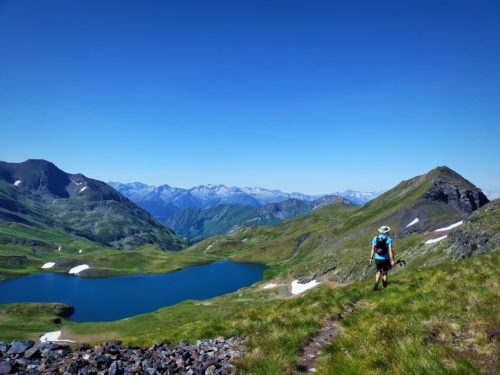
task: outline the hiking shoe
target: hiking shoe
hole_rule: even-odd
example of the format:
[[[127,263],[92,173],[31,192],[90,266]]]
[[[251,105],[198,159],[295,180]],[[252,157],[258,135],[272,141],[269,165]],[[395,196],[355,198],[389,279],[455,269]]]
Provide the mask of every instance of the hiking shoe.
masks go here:
[[[379,290],[379,286],[378,283],[375,283],[373,289],[373,291],[378,291]]]

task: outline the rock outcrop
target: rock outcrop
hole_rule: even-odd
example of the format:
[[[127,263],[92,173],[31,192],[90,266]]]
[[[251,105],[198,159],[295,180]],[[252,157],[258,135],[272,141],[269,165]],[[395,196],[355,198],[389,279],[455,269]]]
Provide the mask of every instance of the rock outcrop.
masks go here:
[[[449,253],[452,258],[465,258],[470,256],[477,255],[491,251],[500,249],[500,198],[483,207],[479,210],[475,212],[466,220],[462,226],[449,234],[448,241],[451,245]]]
[[[424,199],[445,203],[458,209],[465,212],[472,212],[476,210],[489,202],[488,198],[483,193],[481,190],[452,170],[446,167],[440,167],[436,169],[440,174],[432,180],[432,186],[424,195]]]

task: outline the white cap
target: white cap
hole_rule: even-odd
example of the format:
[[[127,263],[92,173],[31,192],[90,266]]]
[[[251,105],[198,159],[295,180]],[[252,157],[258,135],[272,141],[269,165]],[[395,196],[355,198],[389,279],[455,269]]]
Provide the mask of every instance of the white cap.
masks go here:
[[[380,234],[385,234],[389,233],[389,232],[391,228],[387,226],[381,226],[378,230]]]

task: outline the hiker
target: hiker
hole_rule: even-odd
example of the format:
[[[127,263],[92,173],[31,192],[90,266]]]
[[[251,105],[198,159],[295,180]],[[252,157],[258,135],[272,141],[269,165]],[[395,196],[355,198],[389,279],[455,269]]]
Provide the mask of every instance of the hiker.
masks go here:
[[[383,284],[383,288],[387,287],[388,281],[387,273],[394,265],[394,252],[392,243],[393,243],[392,239],[389,235],[390,227],[386,226],[381,226],[378,230],[380,234],[374,237],[372,241],[370,259],[370,263],[375,263],[377,271],[373,290],[375,291],[379,290],[379,283],[380,277],[382,274]]]

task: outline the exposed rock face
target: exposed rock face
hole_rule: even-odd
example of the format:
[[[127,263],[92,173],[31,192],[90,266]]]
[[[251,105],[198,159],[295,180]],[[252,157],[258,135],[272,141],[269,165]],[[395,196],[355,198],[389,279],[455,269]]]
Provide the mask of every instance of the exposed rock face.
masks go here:
[[[484,195],[482,191],[458,174],[450,169],[445,167],[441,167],[436,170],[440,172],[439,176],[433,179],[432,186],[424,195],[424,199],[441,202],[445,203],[465,212],[471,212],[476,210],[489,202],[488,198]]]
[[[480,232],[470,232],[458,231],[454,233],[450,233],[449,237],[449,241],[454,244],[456,250],[452,254],[454,258],[464,258],[485,253],[494,249],[495,245],[491,240],[490,236],[486,233],[482,231]]]
[[[116,375],[149,374],[153,375],[160,374],[218,375],[234,373],[233,361],[243,355],[245,341],[241,338],[232,338],[226,339],[221,338],[199,341],[194,345],[190,345],[185,341],[181,341],[177,347],[167,344],[158,344],[149,348],[125,347],[118,341],[107,342],[100,346],[93,347],[87,344],[83,344],[77,349],[72,351],[67,345],[61,345],[53,343],[43,343],[35,347],[33,341],[17,341],[10,343],[0,342],[0,374],[62,374],[66,375],[75,374],[103,374]]]
[[[465,221],[463,225],[450,233],[448,237],[448,242],[452,245],[450,249],[450,256],[453,258],[463,258],[495,250],[500,250],[500,200],[498,199],[483,207],[479,210],[475,212]]]

